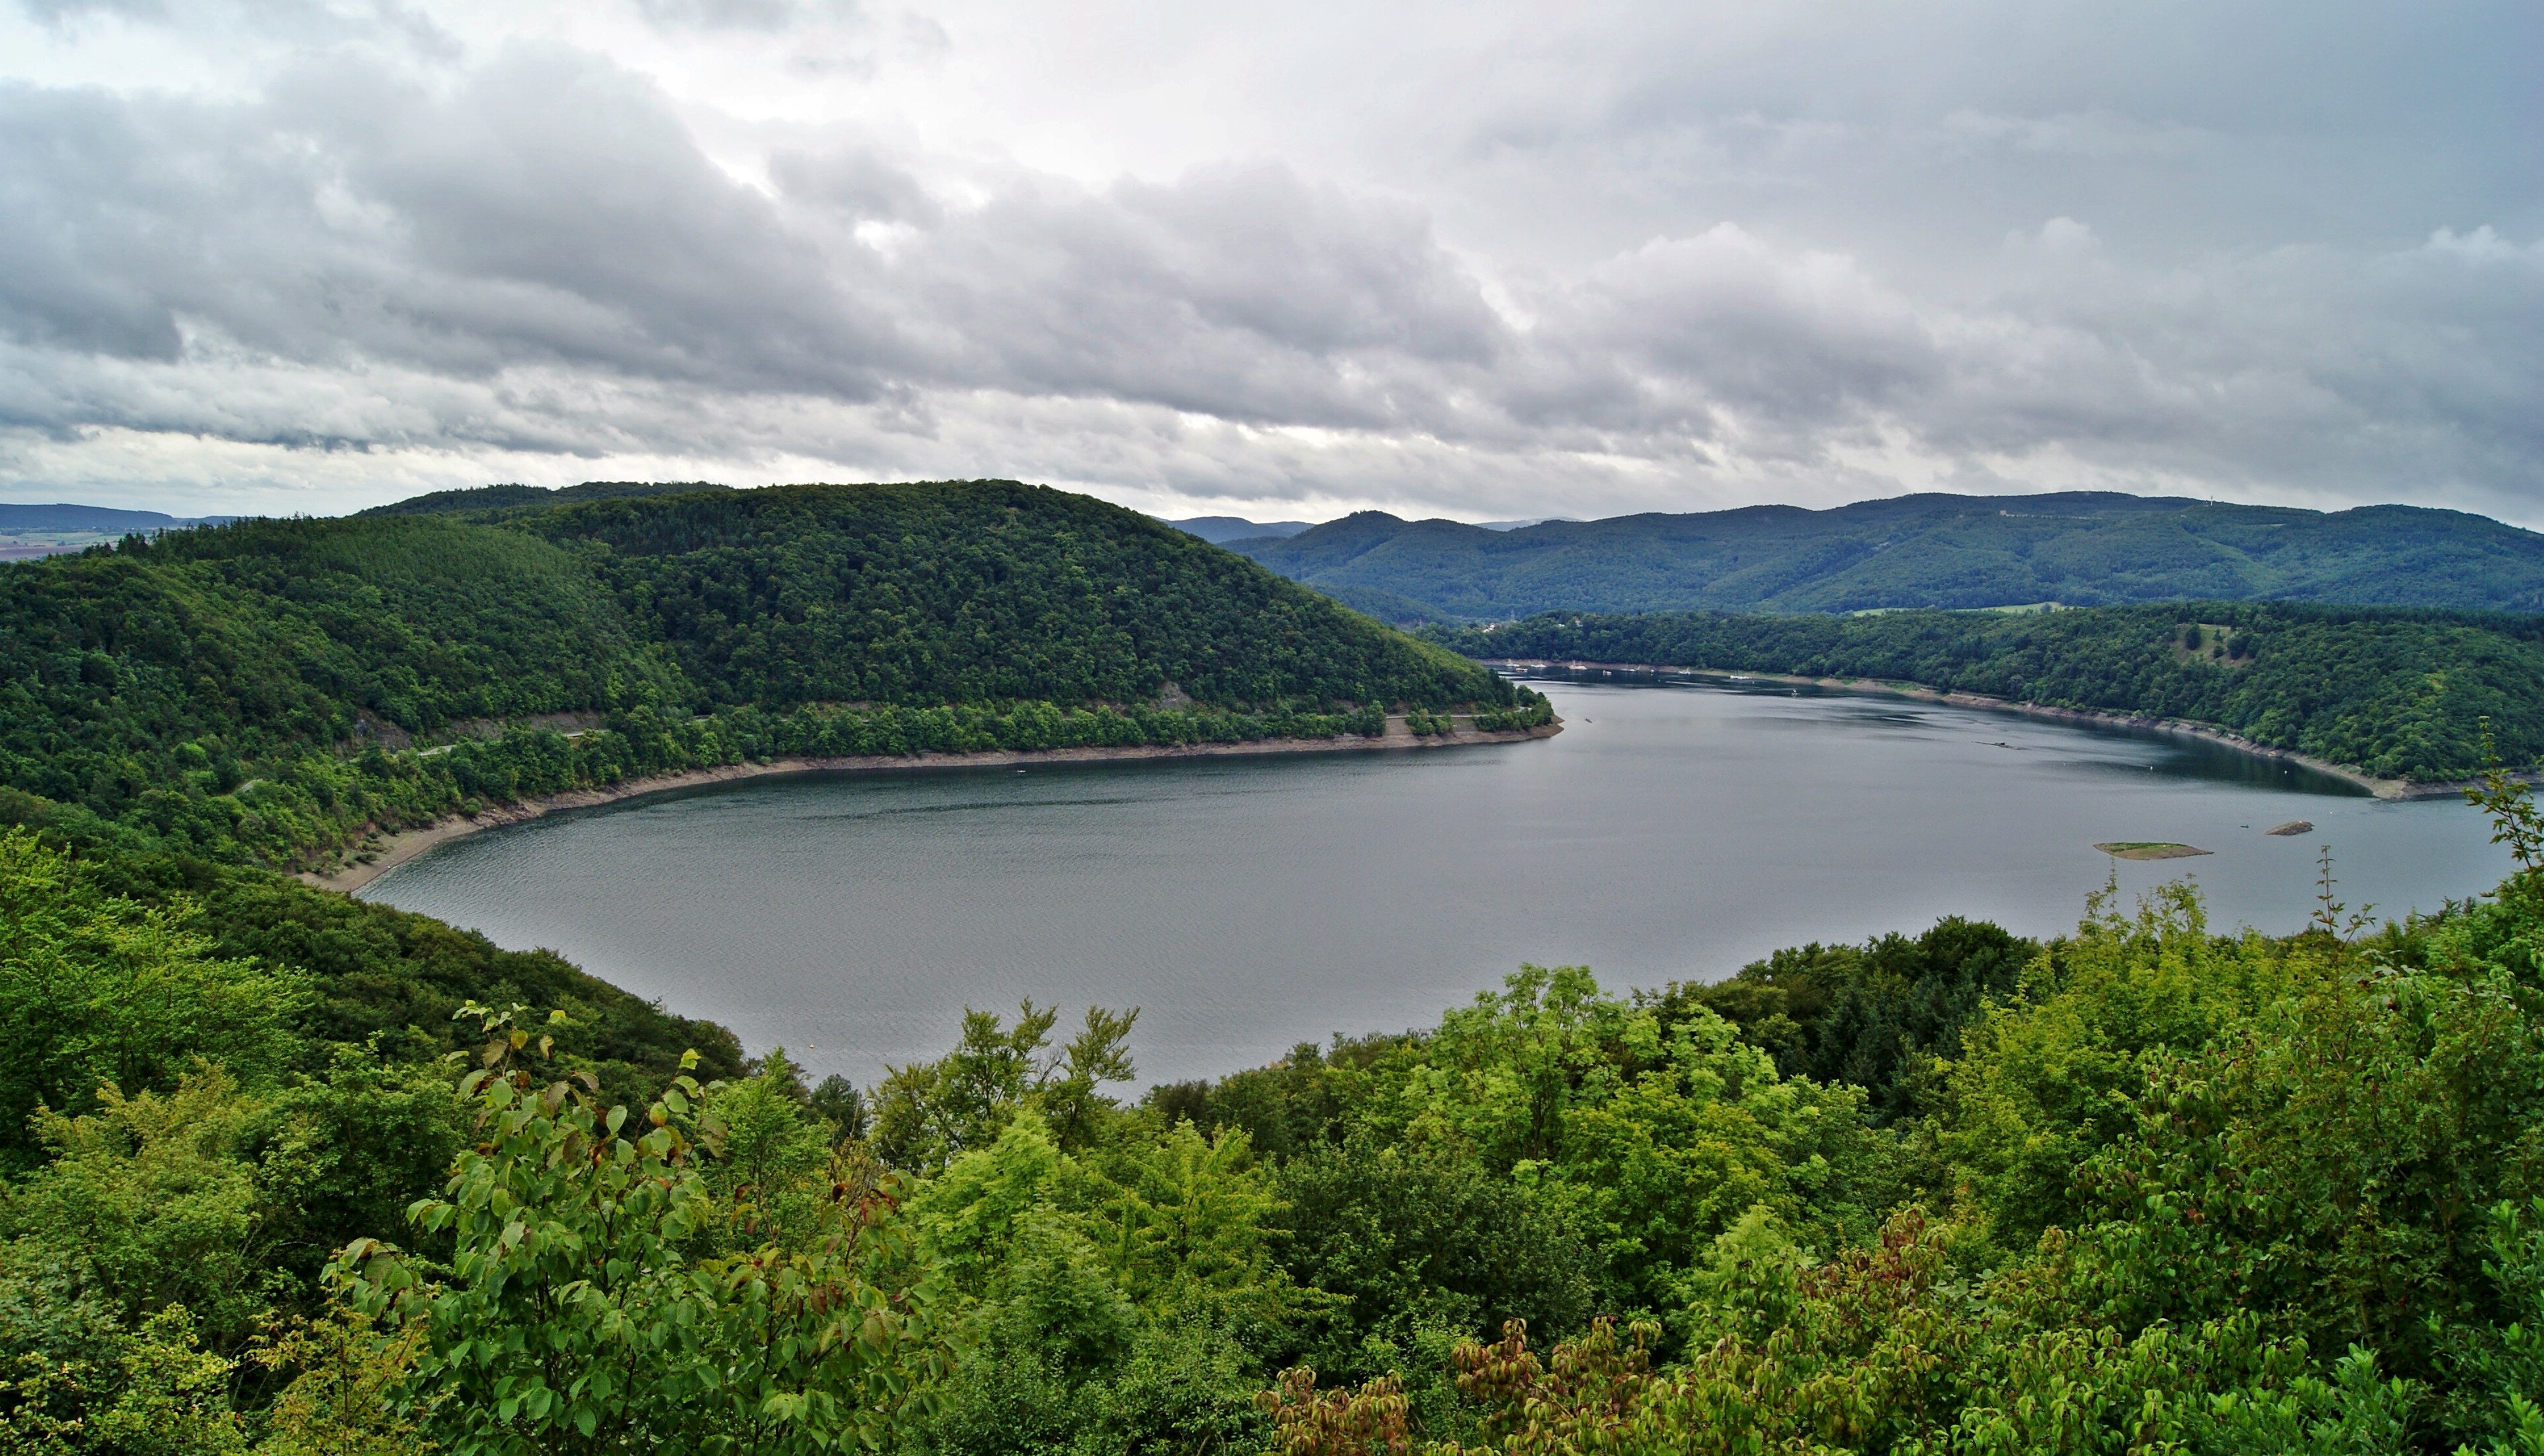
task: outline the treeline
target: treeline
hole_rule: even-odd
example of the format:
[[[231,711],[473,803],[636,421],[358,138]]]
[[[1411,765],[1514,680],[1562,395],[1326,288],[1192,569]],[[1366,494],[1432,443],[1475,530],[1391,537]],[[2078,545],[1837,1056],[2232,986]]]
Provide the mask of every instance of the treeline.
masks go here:
[[[1538,705],[1495,677],[1137,514],[1041,488],[989,483],[617,495],[577,504],[347,520],[246,522],[0,568],[0,820],[52,827],[77,839],[285,866],[319,863],[368,827],[398,828],[514,797],[787,754],[882,754],[1212,742],[1382,732],[1387,706],[1525,715]]]
[[[287,866],[317,861],[369,830],[428,825],[454,813],[472,816],[521,797],[603,787],[646,776],[792,757],[877,756],[1204,744],[1383,735],[1387,716],[1379,703],[1334,713],[1302,712],[1281,704],[1260,713],[1100,704],[1090,708],[1027,702],[855,709],[814,704],[775,715],[748,705],[698,717],[666,716],[645,705],[607,716],[592,729],[516,728],[495,738],[391,752],[374,740],[348,754],[278,755],[258,765],[270,776],[246,779],[246,768],[178,748],[184,773],[170,786],[140,790],[115,813],[0,789],[0,819],[45,831],[57,843],[197,854],[218,861]],[[1528,703],[1476,714],[1477,726],[1516,727],[1551,716],[1541,694]]]
[[[594,482],[553,489],[519,484],[502,484],[435,492],[353,513],[361,518],[400,516],[454,515],[482,516],[491,513],[532,510],[590,500],[624,499],[731,489],[715,482]]]
[[[1780,952],[1712,985],[1605,992],[1584,968],[1524,969],[1431,1028],[1305,1046],[1265,1067],[1133,1100],[1135,1011],[971,1012],[945,1058],[896,1069],[880,1086],[809,1085],[781,1053],[741,1065],[712,1028],[645,1021],[548,957],[508,957],[428,924],[236,870],[182,884],[181,865],[0,838],[0,1094],[22,1127],[0,1195],[0,1428],[21,1446],[105,1451],[2531,1452],[2544,1440],[2544,823],[2520,790],[2493,781],[2490,806],[2521,868],[2494,896],[2374,929],[2324,899],[2306,931],[2219,933],[2177,885],[2131,910],[2096,896],[2075,933],[2045,943],[1948,919],[1922,933]],[[660,1060],[666,1032],[709,1032],[686,1066]]]
[[[2387,778],[2464,779],[2484,768],[2482,725],[2488,719],[2501,758],[2517,766],[2544,756],[2544,617],[2242,603],[2186,603],[2019,613],[1904,611],[1843,617],[1686,612],[1617,615],[1553,613],[1483,628],[1425,628],[1425,637],[1471,656],[1598,661],[1898,682],[2072,708],[2193,720],[2232,730],[2264,746],[2300,752]]]

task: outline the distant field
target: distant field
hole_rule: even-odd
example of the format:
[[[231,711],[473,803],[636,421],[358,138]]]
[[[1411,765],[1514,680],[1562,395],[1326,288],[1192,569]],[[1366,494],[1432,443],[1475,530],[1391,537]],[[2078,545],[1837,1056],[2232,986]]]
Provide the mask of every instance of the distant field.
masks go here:
[[[81,550],[95,544],[111,543],[131,532],[150,534],[169,529],[229,521],[232,517],[182,519],[164,513],[63,503],[47,504],[0,504],[0,561],[32,559]]]
[[[114,537],[96,533],[67,533],[59,536],[29,534],[0,535],[0,560],[14,560],[29,559],[80,550],[89,545],[114,539]]]

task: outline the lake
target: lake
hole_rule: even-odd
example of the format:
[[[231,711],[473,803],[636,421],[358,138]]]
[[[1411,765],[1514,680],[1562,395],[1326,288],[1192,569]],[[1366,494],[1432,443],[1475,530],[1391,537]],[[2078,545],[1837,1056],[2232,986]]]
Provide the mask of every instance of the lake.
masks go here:
[[[2044,936],[2074,928],[2088,894],[2113,874],[2129,894],[2188,874],[2208,896],[2213,924],[2291,932],[2314,910],[2319,847],[2332,847],[2340,899],[2391,915],[2489,890],[2509,868],[2481,815],[2457,799],[2382,803],[2339,781],[2209,744],[1885,698],[1758,688],[1542,683],[1569,726],[1553,740],[1463,749],[805,776],[714,786],[557,815],[445,844],[374,881],[362,895],[479,930],[506,947],[547,946],[633,992],[733,1026],[755,1054],[780,1043],[810,1069],[874,1083],[888,1064],[942,1054],[966,1006],[1011,1011],[1021,997],[1062,1005],[1066,1026],[1090,1003],[1142,1009],[1133,1041],[1143,1083],[1212,1076],[1273,1059],[1301,1040],[1425,1024],[1521,964],[1587,964],[1610,989],[1718,978],[1779,946],[1919,930],[1953,913]],[[2212,854],[2155,863],[2112,861],[2094,843],[2183,841]],[[2311,819],[2314,834],[2271,839],[2264,829]]]

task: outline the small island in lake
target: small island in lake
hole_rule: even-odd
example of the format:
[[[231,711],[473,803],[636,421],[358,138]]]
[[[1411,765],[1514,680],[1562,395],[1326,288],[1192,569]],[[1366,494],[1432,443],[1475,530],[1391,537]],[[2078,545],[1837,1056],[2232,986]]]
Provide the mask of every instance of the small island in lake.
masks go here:
[[[2281,824],[2266,831],[2266,836],[2290,837],[2311,833],[2314,829],[2312,821],[2298,820]]]
[[[2204,855],[2211,851],[2177,843],[2153,842],[2114,842],[2098,844],[2094,848],[2116,857],[2134,860],[2154,860]]]

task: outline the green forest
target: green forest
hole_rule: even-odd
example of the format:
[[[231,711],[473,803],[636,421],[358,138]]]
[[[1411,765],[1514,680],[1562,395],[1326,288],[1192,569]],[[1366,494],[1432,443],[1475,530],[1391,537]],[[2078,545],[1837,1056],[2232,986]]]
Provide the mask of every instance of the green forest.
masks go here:
[[[2299,752],[2388,778],[2460,781],[2485,767],[2483,724],[2488,719],[2498,756],[2516,767],[2544,757],[2544,617],[2272,604],[2189,603],[2033,612],[1903,611],[1843,616],[1670,612],[1631,614],[1551,613],[1483,628],[1428,628],[1427,638],[1478,658],[1553,659],[1887,681],[2079,709],[2192,720],[2228,729],[2266,747]]]
[[[77,840],[288,868],[324,865],[371,830],[412,826],[536,793],[601,786],[644,775],[769,758],[1186,744],[1383,733],[1389,709],[1478,711],[1480,726],[1527,726],[1550,716],[1541,698],[1168,526],[1082,496],[995,481],[898,486],[806,486],[764,490],[492,487],[344,520],[263,520],[172,532],[0,569],[0,821],[44,827]]]
[[[1422,1030],[1301,1045],[1273,1065],[1132,1095],[1136,1010],[975,1011],[947,1030],[947,1051],[860,1090],[638,1004],[563,964],[243,866],[0,835],[0,1446],[108,1454],[516,1452],[1309,1453],[2536,1453],[2544,1430],[2544,813],[2497,774],[2481,794],[2521,867],[2494,892],[2398,925],[2346,913],[2328,866],[2315,924],[2284,939],[2213,928],[2186,884],[2129,906],[2096,895],[2072,934],[2037,943],[1978,922],[1779,952],[1718,982],[1613,992],[1584,967],[1521,968]]]
[[[540,791],[738,759],[1313,735],[1543,721],[1549,705],[1460,656],[1558,656],[1884,679],[2199,718],[2385,771],[2433,775],[2543,750],[2534,618],[2235,603],[2006,614],[1551,616],[1417,641],[1176,530],[1080,497],[982,481],[934,486],[465,492],[359,520],[240,522],[0,570],[0,1450],[116,1456],[367,1456],[889,1452],[924,1456],[1668,1456],[2544,1452],[2544,809],[2497,766],[2467,794],[2518,868],[2502,884],[2398,923],[2347,910],[2327,850],[2313,923],[2287,937],[2211,925],[2193,884],[2089,898],[2073,932],[2039,941],[1957,917],[1854,943],[1809,942],[1656,988],[1604,987],[1587,966],[1471,968],[1484,990],[1416,1030],[1339,1037],[1207,1082],[1142,1084],[1139,1008],[976,1008],[945,1028],[942,1049],[860,1087],[629,995],[564,961],[293,879],[359,834]]]
[[[2544,610],[2544,536],[2470,513],[2382,505],[2333,513],[2073,491],[2006,498],[1922,494],[1814,511],[1775,505],[1700,514],[1646,514],[1590,522],[1552,521],[1505,531],[1442,520],[1408,522],[1381,512],[1362,512],[1286,537],[1232,541],[1232,549],[1391,621],[1486,622],[1556,610],[1825,612],[1879,608],[1972,608],[2055,603],[2073,607],[2184,600],[2281,601],[2519,611]]]

